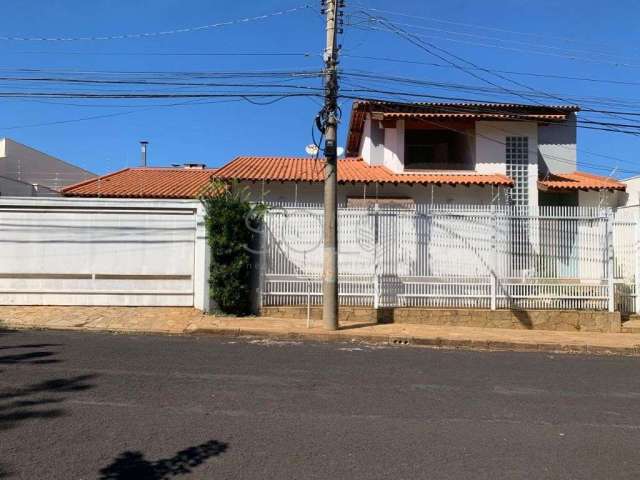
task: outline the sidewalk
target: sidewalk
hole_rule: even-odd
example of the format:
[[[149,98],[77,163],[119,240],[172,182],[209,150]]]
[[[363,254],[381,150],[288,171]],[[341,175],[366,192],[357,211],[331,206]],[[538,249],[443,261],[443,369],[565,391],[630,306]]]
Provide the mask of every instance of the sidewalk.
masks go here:
[[[397,345],[418,345],[455,348],[460,348],[602,354],[640,355],[640,334],[568,332],[533,330],[522,330],[395,324],[344,323],[338,331],[328,332],[321,329],[321,322],[316,321],[311,329],[306,327],[306,320],[258,317],[219,317],[204,315],[193,308],[151,307],[20,307],[0,306],[0,327],[18,329],[31,328],[121,332],[126,333],[203,334],[231,336],[253,336],[283,340],[295,340],[361,342]]]

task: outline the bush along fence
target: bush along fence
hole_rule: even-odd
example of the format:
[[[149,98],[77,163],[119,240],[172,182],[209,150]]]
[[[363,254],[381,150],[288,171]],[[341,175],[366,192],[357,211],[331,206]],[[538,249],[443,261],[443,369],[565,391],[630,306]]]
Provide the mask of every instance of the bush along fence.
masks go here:
[[[341,305],[370,306],[375,308],[401,306],[502,309],[556,309],[621,311],[625,313],[638,312],[640,307],[636,293],[640,275],[640,223],[638,219],[638,207],[615,210],[598,207],[541,207],[419,205],[406,209],[346,208],[339,210],[339,296]],[[322,241],[323,213],[321,204],[302,207],[271,207],[265,214],[260,277],[262,305],[319,305],[322,300]]]
[[[259,234],[261,221],[265,210],[264,206],[250,203],[247,199],[246,191],[235,185],[227,186],[213,182],[207,189],[216,195],[203,195],[201,200],[205,209],[205,222],[209,245],[211,250],[209,283],[210,287],[210,294],[218,309],[224,313],[242,315],[252,313],[251,282],[253,261],[251,248]]]

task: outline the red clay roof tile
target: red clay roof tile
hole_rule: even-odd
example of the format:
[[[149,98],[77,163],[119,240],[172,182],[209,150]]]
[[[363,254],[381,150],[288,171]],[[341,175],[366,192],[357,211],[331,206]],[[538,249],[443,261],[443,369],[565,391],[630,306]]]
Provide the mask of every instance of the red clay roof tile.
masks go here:
[[[380,183],[413,184],[482,185],[513,186],[512,180],[505,175],[497,174],[485,174],[473,172],[452,172],[406,173],[398,174],[392,172],[384,166],[371,166],[367,164],[360,158],[346,158],[338,161],[338,183]],[[217,171],[215,177],[225,180],[264,181],[322,182],[324,173],[324,160],[305,157],[238,157]]]
[[[557,191],[578,190],[619,190],[623,191],[627,188],[625,184],[612,178],[581,172],[571,172],[573,173],[553,174],[542,180],[539,180],[538,185],[541,190]]]
[[[130,198],[196,198],[206,186],[217,169],[205,169],[142,167],[140,168],[129,168],[66,187],[61,191],[65,196],[84,197]]]

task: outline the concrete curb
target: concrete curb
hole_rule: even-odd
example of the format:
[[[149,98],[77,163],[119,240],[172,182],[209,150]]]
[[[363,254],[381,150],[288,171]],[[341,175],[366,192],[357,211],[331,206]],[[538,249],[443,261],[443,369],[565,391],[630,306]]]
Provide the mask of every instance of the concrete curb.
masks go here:
[[[303,341],[345,343],[358,343],[374,345],[421,347],[478,351],[501,351],[532,352],[610,356],[640,356],[640,345],[629,347],[600,346],[565,343],[530,343],[488,340],[450,339],[438,337],[427,338],[421,337],[378,335],[350,335],[347,330],[333,333],[305,332],[277,332],[259,329],[219,328],[188,328],[181,331],[161,331],[129,330],[102,328],[90,328],[79,326],[42,326],[13,324],[9,325],[4,323],[0,327],[9,330],[38,330],[83,331],[122,334],[148,335],[152,334],[165,335],[206,335],[219,337],[265,339],[277,341]]]
[[[402,337],[382,335],[350,335],[346,333],[313,333],[294,332],[282,333],[263,330],[215,328],[205,328],[203,329],[194,329],[185,333],[195,335],[205,335],[235,337],[260,338],[278,341],[306,341],[348,343],[359,343],[398,346],[411,346],[435,348],[494,351],[542,352],[549,353],[630,356],[640,356],[640,345],[633,347],[617,347],[571,344],[555,343],[528,343],[486,340],[472,340],[458,339]]]

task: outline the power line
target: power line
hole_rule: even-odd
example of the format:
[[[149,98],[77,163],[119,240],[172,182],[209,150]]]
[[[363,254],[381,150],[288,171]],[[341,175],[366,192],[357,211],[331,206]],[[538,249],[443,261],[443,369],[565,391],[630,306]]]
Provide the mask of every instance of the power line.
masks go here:
[[[499,49],[524,53],[555,57],[564,58],[592,63],[633,68],[640,68],[640,64],[636,64],[598,59],[591,57],[582,57],[574,55],[533,50],[516,47],[484,43],[469,40],[465,40],[453,38],[446,38],[441,36],[421,34],[413,32],[406,32],[421,38],[434,39],[477,46],[482,47]],[[352,25],[354,28],[362,30],[387,31],[383,29],[369,26],[356,26]]]
[[[398,12],[368,7],[360,2],[356,2],[363,8],[366,10],[389,14],[408,18],[431,21],[441,23],[491,31],[533,37],[549,39],[554,39],[572,43],[593,46],[602,46],[602,43],[591,43],[578,40],[573,38],[550,35],[546,32],[542,33],[525,32],[495,27],[490,27],[483,25],[467,23],[439,18],[413,15],[402,12]],[[616,50],[621,47],[607,47]]]
[[[531,72],[522,72],[506,70],[491,69],[496,72],[513,75],[527,76],[541,78],[546,78],[588,82],[612,84],[632,86],[640,86],[640,82],[636,82],[606,79],[598,79],[586,77],[582,77],[565,75],[547,74]],[[424,62],[405,59],[350,54],[345,53],[341,56],[352,58],[368,60],[407,64],[430,66],[441,68],[456,68],[450,65],[431,62]]]
[[[626,130],[626,128],[640,129],[640,124],[631,124],[627,125],[602,122],[597,122],[582,120],[576,120],[576,127],[582,129],[618,133],[638,136],[640,132],[636,130]],[[362,92],[390,95],[404,97],[406,102],[406,97],[411,97],[434,98],[433,96],[427,95],[408,94],[403,92],[399,92],[370,89],[362,86],[360,89],[342,89],[343,92],[353,93]],[[505,120],[522,121],[532,121],[526,115],[516,112],[506,112],[503,110],[495,110],[492,114],[499,115],[505,115]],[[467,110],[452,110],[448,112],[444,108],[443,113],[471,113]],[[575,128],[571,125],[567,125],[560,123],[555,124],[563,128]],[[361,97],[346,95],[341,95],[342,98],[357,99]],[[437,98],[449,100],[451,98],[441,97]],[[493,112],[489,111],[487,113]]]
[[[534,47],[538,49],[544,49],[560,51],[567,55],[573,56],[577,53],[582,54],[595,55],[615,58],[636,59],[633,57],[622,57],[614,54],[590,50],[574,49],[570,50],[565,47],[560,47],[538,43],[534,43],[484,35],[474,33],[460,32],[414,24],[398,22],[394,22],[396,25],[447,34],[467,37],[498,42],[511,43],[528,47]],[[355,17],[365,19],[367,17]],[[428,37],[433,38],[433,36]]]
[[[239,98],[233,98],[225,100],[197,102],[199,101],[183,102],[170,104],[156,105],[144,107],[136,110],[89,116],[79,118],[29,124],[0,127],[0,131],[49,126],[80,122],[107,118],[132,114],[147,110],[151,110],[157,108],[183,106],[195,106],[222,103],[226,103],[246,101],[255,105],[268,105],[291,97],[287,95],[278,96],[269,100],[264,103],[253,101],[251,96],[238,95]]]
[[[43,55],[48,56],[57,55],[90,56],[163,56],[182,56],[191,57],[204,56],[241,57],[245,56],[252,57],[310,57],[308,58],[320,56],[321,54],[309,52],[92,52],[70,51],[17,51],[12,53],[19,55]]]
[[[288,9],[251,17],[247,17],[233,20],[202,25],[161,31],[110,35],[85,36],[75,37],[34,37],[26,35],[4,36],[0,36],[0,41],[24,41],[47,42],[97,41],[149,38],[166,36],[185,33],[189,33],[240,24],[263,20],[296,12],[307,9],[314,8],[310,5],[307,4]]]
[[[499,94],[505,90],[501,89],[494,90],[484,87],[444,82],[440,82],[426,81],[413,78],[383,75],[376,72],[372,72],[356,70],[344,70],[340,72],[342,76],[362,78],[372,82],[386,84],[402,84],[414,88],[425,86],[446,90],[462,91],[465,92]],[[637,104],[640,109],[640,100],[626,102],[624,99],[616,99],[593,97],[563,97],[572,104],[595,104],[599,105],[632,107]],[[594,108],[590,108],[589,112],[596,113],[616,113],[632,115],[640,115],[640,112],[633,111],[617,112],[613,112],[610,110],[601,110]],[[463,98],[456,98],[456,100],[467,101],[472,101],[480,103],[487,101],[482,100]],[[534,96],[530,93],[525,93],[521,91],[512,91],[523,95]],[[551,94],[535,94],[536,97],[547,97]]]
[[[387,20],[374,17],[363,11],[364,14],[375,19],[387,28],[389,32],[401,37],[430,54],[458,68],[462,71],[484,82],[501,89],[510,94],[532,101],[528,96],[513,91],[503,86],[489,80],[483,77],[447,58],[433,51],[434,49],[444,53],[448,56],[463,62],[487,73],[536,93],[564,102],[567,102],[564,98],[552,95],[546,92],[539,90],[500,74],[481,67],[474,63],[433,44],[416,39],[416,35],[406,31]],[[539,103],[534,99],[534,103]]]

